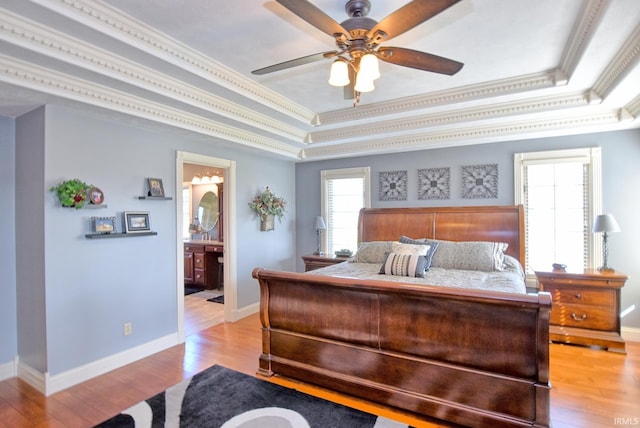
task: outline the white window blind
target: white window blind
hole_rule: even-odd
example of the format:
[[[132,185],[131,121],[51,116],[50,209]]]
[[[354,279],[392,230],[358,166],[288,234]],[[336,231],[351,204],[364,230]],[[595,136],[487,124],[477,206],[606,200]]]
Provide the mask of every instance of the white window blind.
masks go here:
[[[599,261],[595,238],[591,232],[591,225],[601,205],[600,186],[600,148],[588,148],[545,152],[521,153],[516,155],[514,160],[516,183],[515,201],[524,205],[525,212],[526,252],[526,274],[531,280],[535,270],[550,270],[553,263],[562,263],[575,270],[596,266]]]
[[[333,170],[325,170],[321,172],[322,184],[322,213],[327,226],[322,244],[322,251],[329,255],[333,255],[336,250],[343,249],[349,249],[355,253],[357,246],[357,225],[359,212],[361,208],[370,206],[369,189],[369,167],[356,168]]]

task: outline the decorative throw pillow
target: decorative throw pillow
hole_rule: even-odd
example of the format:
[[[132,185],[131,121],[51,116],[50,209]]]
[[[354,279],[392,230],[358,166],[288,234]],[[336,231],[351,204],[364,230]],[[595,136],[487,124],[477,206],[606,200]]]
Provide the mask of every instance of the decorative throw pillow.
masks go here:
[[[425,256],[428,252],[430,247],[428,244],[424,243],[416,245],[417,244],[409,244],[397,242],[392,242],[392,252],[399,254],[408,254],[412,255]]]
[[[499,242],[471,241],[460,242],[427,240],[428,243],[439,242],[438,251],[433,255],[431,266],[436,267],[449,269],[472,270],[483,271],[487,272],[504,270],[504,257],[508,244]]]
[[[392,241],[373,241],[369,242],[361,242],[356,253],[349,261],[356,263],[381,263],[383,260],[386,252],[391,252],[392,248]]]
[[[399,242],[402,243],[417,245],[427,245],[430,247],[429,250],[425,256],[426,262],[427,263],[426,267],[426,271],[428,271],[432,264],[432,260],[433,256],[437,249],[439,245],[439,241],[430,240],[428,242],[426,238],[417,239],[413,239],[403,235],[400,238]]]
[[[397,276],[420,277],[424,278],[426,267],[426,260],[424,256],[412,254],[399,254],[391,252],[386,254],[379,273],[384,274]]]

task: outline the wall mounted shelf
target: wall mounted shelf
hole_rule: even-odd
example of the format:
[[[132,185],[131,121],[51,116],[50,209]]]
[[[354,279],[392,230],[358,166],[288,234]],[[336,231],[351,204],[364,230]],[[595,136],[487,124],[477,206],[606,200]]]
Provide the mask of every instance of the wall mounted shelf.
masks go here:
[[[98,234],[99,233],[91,234],[87,234],[84,236],[88,239],[107,239],[112,238],[133,237],[150,236],[157,235],[157,232],[140,232],[136,233],[120,233]]]
[[[108,206],[109,205],[103,204],[98,204],[100,205],[94,204],[84,204],[81,209],[96,209],[107,208]]]
[[[171,200],[173,199],[172,197],[168,197],[150,196],[138,196],[138,199],[141,200]]]

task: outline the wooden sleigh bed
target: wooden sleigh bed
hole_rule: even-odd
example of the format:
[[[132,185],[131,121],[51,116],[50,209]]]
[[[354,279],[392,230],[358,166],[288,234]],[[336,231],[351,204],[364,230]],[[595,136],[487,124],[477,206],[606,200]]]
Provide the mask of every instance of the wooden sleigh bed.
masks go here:
[[[262,353],[259,362],[259,373],[266,376],[281,375],[415,413],[469,426],[550,426],[549,342],[549,318],[551,299],[547,293],[521,294],[460,288],[428,286],[382,280],[336,277],[320,274],[282,272],[255,268],[252,275],[259,281],[261,293]],[[401,235],[452,241],[484,241],[509,243],[507,253],[524,264],[523,210],[521,206],[489,207],[362,209],[359,221],[359,242],[398,240]]]

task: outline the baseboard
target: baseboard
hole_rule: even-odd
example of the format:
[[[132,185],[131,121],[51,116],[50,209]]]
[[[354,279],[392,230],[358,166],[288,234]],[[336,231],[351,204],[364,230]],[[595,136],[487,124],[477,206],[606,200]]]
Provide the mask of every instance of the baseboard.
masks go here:
[[[12,361],[4,364],[0,364],[0,381],[1,381],[12,378],[17,376],[17,357]]]
[[[640,329],[638,328],[626,327],[622,327],[621,330],[621,334],[624,340],[627,341],[636,342],[640,342]]]
[[[177,332],[153,341],[101,359],[56,375],[51,376],[47,373],[43,374],[32,368],[24,364],[18,364],[18,376],[46,396],[48,396],[85,381],[98,376],[179,344]]]
[[[258,312],[260,308],[260,303],[258,302],[253,304],[252,304],[236,310],[232,311],[232,323]]]

